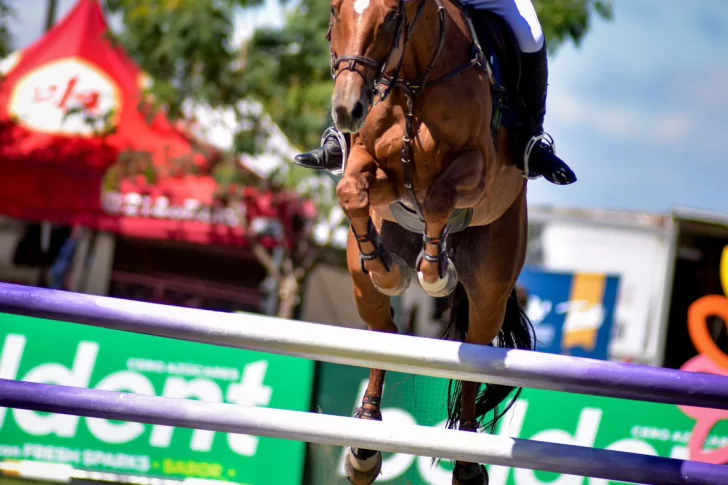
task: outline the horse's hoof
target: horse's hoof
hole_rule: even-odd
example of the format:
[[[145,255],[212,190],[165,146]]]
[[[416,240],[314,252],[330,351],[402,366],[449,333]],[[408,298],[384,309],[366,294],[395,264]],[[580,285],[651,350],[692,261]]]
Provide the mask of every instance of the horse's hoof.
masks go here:
[[[351,448],[348,448],[345,460],[345,471],[348,481],[354,485],[369,485],[373,483],[381,472],[382,464],[382,456],[380,452],[376,450],[375,454],[365,459],[360,459],[356,457]]]
[[[423,290],[429,295],[433,297],[444,297],[450,294],[455,288],[458,282],[458,276],[456,268],[452,261],[448,259],[447,271],[444,278],[439,279],[433,283],[427,283],[424,278],[424,274],[420,271],[418,273],[418,280]]]
[[[404,293],[409,287],[411,283],[411,275],[410,270],[405,261],[397,255],[392,254],[391,259],[393,266],[399,268],[400,276],[399,284],[393,288],[383,288],[377,285],[372,277],[372,281],[376,289],[381,293],[388,296],[398,296]]]
[[[457,463],[453,471],[453,476],[452,485],[488,485],[489,479],[486,468],[482,465],[474,463],[464,465]]]

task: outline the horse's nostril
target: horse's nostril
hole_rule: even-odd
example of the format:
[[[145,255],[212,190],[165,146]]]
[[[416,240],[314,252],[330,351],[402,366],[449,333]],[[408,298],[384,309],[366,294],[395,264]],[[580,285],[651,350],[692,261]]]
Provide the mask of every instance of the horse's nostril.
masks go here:
[[[361,119],[363,117],[364,113],[364,108],[362,103],[361,102],[357,102],[352,112],[352,119],[357,120]]]
[[[335,110],[336,119],[340,121],[348,120],[349,116],[349,113],[347,108],[343,106],[337,106],[336,105]]]

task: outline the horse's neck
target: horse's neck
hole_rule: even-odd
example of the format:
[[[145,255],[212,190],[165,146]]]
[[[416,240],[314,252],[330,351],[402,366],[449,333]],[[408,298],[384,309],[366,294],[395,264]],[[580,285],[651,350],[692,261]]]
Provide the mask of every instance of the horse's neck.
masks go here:
[[[440,0],[445,9],[445,26],[441,25],[438,13],[438,3],[433,0],[412,0],[407,7],[407,15],[412,23],[420,2],[425,2],[424,10],[416,24],[404,55],[402,70],[403,78],[409,81],[415,82],[419,80],[423,72],[430,64],[437,49],[441,29],[446,28],[443,48],[435,61],[429,76],[429,80],[433,80],[446,74],[458,65],[467,61],[470,54],[470,47],[468,39],[460,33],[465,24],[458,6],[448,0]]]

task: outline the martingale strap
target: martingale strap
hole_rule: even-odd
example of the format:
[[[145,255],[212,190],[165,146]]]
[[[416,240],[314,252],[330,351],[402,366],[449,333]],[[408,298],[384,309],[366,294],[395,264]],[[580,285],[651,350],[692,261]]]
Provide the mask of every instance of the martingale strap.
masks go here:
[[[411,82],[394,77],[383,75],[380,82],[386,89],[386,94],[395,87],[402,89],[406,97],[405,128],[401,160],[403,165],[404,185],[411,203],[418,218],[423,221],[425,220],[421,207],[416,197],[412,182],[412,173],[414,169],[414,151],[413,147],[415,131],[414,101],[426,88],[445,83],[472,68],[485,70],[492,84],[493,78],[490,66],[477,39],[472,23],[467,22],[473,39],[472,54],[470,60],[436,79],[429,80],[430,73],[434,68],[441,54],[445,41],[446,31],[445,8],[441,0],[434,0],[437,6],[440,26],[437,46],[430,62],[417,81]],[[415,19],[405,38],[405,46],[409,41],[420,12],[419,9]],[[420,9],[424,4],[426,0],[421,0]],[[442,274],[444,264],[441,264],[441,272]]]

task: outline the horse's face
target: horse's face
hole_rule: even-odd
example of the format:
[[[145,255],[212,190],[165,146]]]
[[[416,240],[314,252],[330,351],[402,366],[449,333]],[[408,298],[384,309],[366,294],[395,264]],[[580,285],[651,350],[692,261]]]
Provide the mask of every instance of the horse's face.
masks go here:
[[[399,0],[333,0],[331,5],[332,17],[330,40],[332,56],[332,69],[335,79],[335,84],[332,99],[332,116],[337,129],[342,132],[358,132],[365,120],[372,103],[374,85],[377,81],[383,66],[385,70],[399,62],[402,53],[401,18],[404,14]]]

